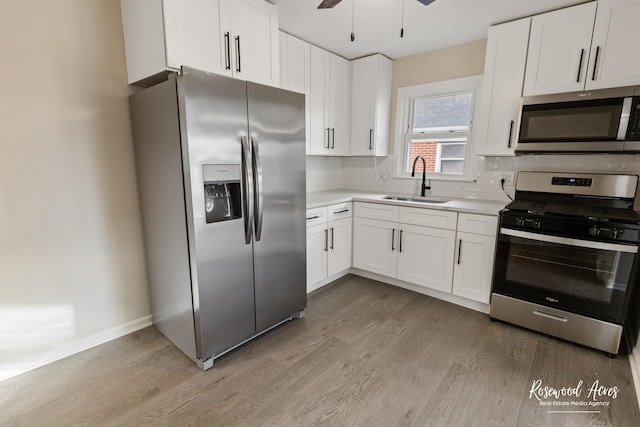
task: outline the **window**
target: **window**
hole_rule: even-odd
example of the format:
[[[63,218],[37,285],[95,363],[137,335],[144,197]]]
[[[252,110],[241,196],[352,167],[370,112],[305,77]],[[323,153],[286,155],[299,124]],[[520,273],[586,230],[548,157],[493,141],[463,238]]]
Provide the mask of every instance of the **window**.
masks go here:
[[[432,179],[447,179],[472,180],[475,167],[475,160],[472,154],[472,128],[474,108],[480,88],[481,76],[402,88],[398,89],[398,99],[396,141],[396,147],[403,149],[398,151],[398,176],[410,176],[413,165],[418,156],[424,158],[428,177]],[[415,170],[422,172],[423,162],[418,159]]]

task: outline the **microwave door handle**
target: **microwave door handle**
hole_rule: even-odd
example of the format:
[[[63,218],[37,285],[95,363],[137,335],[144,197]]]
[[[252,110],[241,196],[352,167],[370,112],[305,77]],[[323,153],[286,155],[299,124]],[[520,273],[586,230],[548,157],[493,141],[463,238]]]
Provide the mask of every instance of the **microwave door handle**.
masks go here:
[[[263,176],[260,155],[257,140],[258,139],[252,136],[251,138],[252,146],[252,165],[254,184],[254,189],[255,197],[254,195],[255,215],[255,240],[260,242],[263,222],[264,207],[263,184]]]
[[[243,189],[244,196],[243,205],[244,209],[245,241],[246,244],[251,244],[252,239],[253,221],[253,202],[254,198],[253,193],[253,173],[251,168],[250,157],[251,156],[246,136],[241,136],[242,154],[242,170],[243,176],[242,176],[244,184]]]
[[[512,137],[514,125],[514,120],[511,120],[510,123],[510,128],[509,132],[508,143],[507,148],[511,148],[512,144]]]
[[[630,118],[632,104],[633,98],[631,97],[626,97],[623,101],[623,105],[621,113],[619,126],[616,140],[625,140]]]

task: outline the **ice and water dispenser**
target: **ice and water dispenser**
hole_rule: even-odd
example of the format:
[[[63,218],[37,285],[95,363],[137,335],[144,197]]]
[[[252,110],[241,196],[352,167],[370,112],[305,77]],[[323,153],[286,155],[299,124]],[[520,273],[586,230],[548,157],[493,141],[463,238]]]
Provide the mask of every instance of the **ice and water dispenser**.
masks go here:
[[[239,165],[203,165],[206,223],[212,223],[222,221],[237,219],[242,218],[241,191],[241,183],[240,181],[241,173]]]

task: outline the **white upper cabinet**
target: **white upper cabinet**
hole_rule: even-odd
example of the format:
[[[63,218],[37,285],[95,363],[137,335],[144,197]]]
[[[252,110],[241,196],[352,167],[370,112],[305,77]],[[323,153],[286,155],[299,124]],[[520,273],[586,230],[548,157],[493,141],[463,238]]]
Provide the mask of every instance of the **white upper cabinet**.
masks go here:
[[[593,26],[597,5],[596,1],[539,15],[532,17],[530,39],[523,94],[527,96],[563,92],[579,91],[583,89],[587,75],[587,65],[589,56]]]
[[[354,156],[386,156],[388,152],[389,126],[391,97],[392,69],[392,61],[384,56],[377,54],[352,61],[353,69],[353,79],[351,143],[350,154]]]
[[[280,31],[280,54],[281,88],[308,95],[310,88],[310,59],[311,47],[310,43],[304,41]]]
[[[640,0],[599,0],[595,23],[586,84],[586,89],[596,89],[640,84]]]
[[[129,83],[148,85],[164,79],[167,73],[177,71],[184,65],[215,73],[275,86],[279,85],[280,77],[279,66],[278,18],[276,6],[262,0],[121,0],[121,4],[128,78]]]
[[[532,17],[530,40],[523,95],[527,96],[624,86],[640,84],[640,23],[640,0],[600,0]]]
[[[482,97],[477,119],[476,136],[479,155],[502,156],[514,156],[514,150],[517,124],[524,78],[531,17],[519,20],[490,27],[488,37],[485,65]]]
[[[220,0],[222,12],[224,6],[229,8],[229,21],[228,28],[225,21],[221,20],[221,26],[224,33],[230,32],[232,71],[235,77],[273,86],[280,86],[279,59],[279,40],[277,7],[263,0]]]
[[[350,122],[351,63],[347,60],[322,49],[311,45],[311,57],[309,106],[310,118],[309,154],[316,155],[339,156],[348,154],[349,146]]]
[[[226,70],[225,61],[225,41],[223,33],[219,30],[217,25],[211,25],[211,22],[220,22],[220,1],[196,0],[164,0],[162,4],[164,8],[164,20],[166,52],[166,68],[177,69],[184,65],[221,74],[231,75],[230,69]]]
[[[281,88],[301,93],[305,95],[305,124],[306,150],[309,154],[310,130],[310,112],[311,62],[310,58],[311,48],[310,44],[293,36],[280,32],[280,58]]]
[[[330,105],[329,101],[330,95],[330,75],[331,53],[311,45],[310,64],[311,64],[310,75],[310,129],[309,150],[308,154],[315,154],[324,155],[328,154],[330,144],[329,111]]]

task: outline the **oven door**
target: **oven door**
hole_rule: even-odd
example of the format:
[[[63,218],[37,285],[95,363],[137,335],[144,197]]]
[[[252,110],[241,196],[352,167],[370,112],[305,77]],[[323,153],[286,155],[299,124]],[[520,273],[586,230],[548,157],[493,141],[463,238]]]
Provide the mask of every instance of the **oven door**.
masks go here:
[[[500,294],[614,323],[620,324],[624,322],[627,300],[638,255],[638,247],[634,245],[618,244],[569,238],[512,229],[503,227],[500,231],[494,274],[493,292]]]

